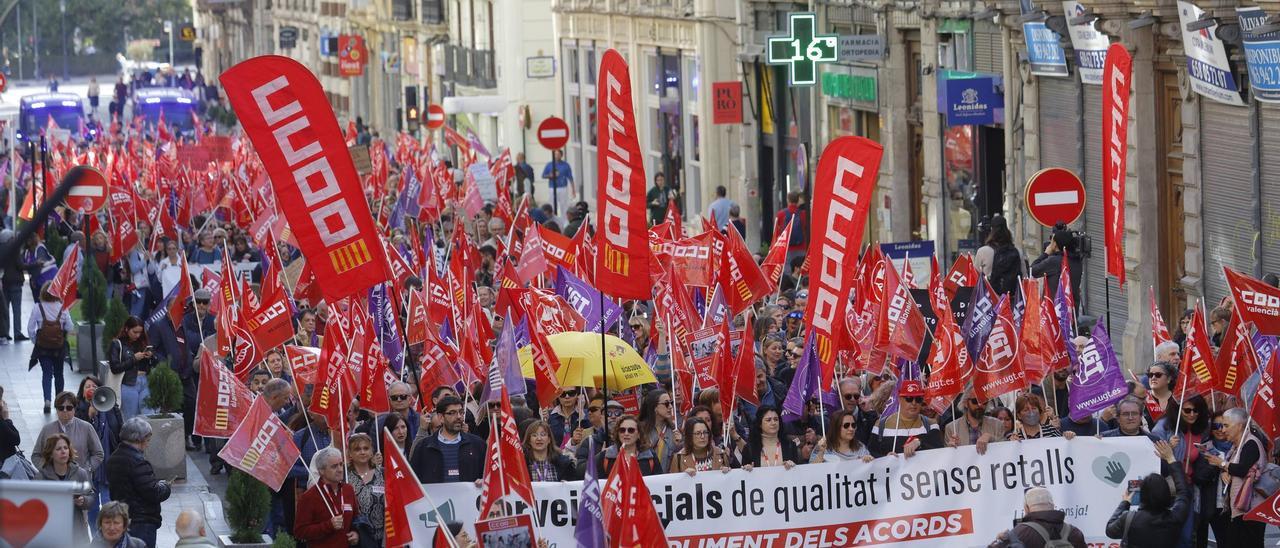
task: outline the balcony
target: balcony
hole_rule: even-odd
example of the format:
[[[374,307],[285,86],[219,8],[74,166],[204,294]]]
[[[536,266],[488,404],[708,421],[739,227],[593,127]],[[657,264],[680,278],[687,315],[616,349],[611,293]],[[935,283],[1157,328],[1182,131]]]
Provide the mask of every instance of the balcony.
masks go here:
[[[451,45],[445,45],[445,79],[466,86],[485,89],[491,89],[496,88],[495,56],[493,50],[479,50]]]

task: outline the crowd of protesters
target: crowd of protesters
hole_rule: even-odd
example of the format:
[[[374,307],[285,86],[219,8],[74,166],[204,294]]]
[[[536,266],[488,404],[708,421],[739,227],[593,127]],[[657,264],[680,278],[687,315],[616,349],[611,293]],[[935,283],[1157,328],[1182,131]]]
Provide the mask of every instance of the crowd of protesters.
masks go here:
[[[832,402],[814,397],[799,416],[784,413],[783,405],[806,353],[804,316],[809,282],[802,268],[808,236],[801,229],[787,241],[787,266],[774,294],[753,306],[754,330],[746,341],[755,356],[755,403],[740,401],[727,417],[715,388],[680,398],[671,378],[666,329],[645,303],[627,303],[622,321],[610,327],[645,357],[661,382],[611,394],[592,387],[563,386],[554,405],[541,409],[534,398],[512,397],[530,477],[535,481],[580,481],[590,465],[604,478],[624,452],[635,457],[643,475],[674,473],[691,475],[878,458],[968,445],[983,454],[990,444],[1044,438],[1144,436],[1155,440],[1163,471],[1142,480],[1140,488],[1118,506],[1105,533],[1132,546],[1205,546],[1210,530],[1221,546],[1261,546],[1263,524],[1245,520],[1237,495],[1254,464],[1274,459],[1274,440],[1248,427],[1247,402],[1219,393],[1180,400],[1174,396],[1190,314],[1182,314],[1172,342],[1157,349],[1157,361],[1130,382],[1124,400],[1079,422],[1067,416],[1070,369],[1054,372],[1041,384],[983,402],[969,389],[941,409],[926,404],[925,380],[840,368]],[[20,270],[3,274],[12,317],[4,340],[32,345],[31,367],[41,367],[45,413],[56,414],[33,443],[18,439],[0,392],[0,462],[25,448],[39,479],[91,483],[94,492],[76,495],[73,525],[84,542],[91,537],[108,546],[153,546],[169,487],[144,458],[152,433],[147,420],[148,374],[164,362],[182,378],[187,451],[208,454],[213,475],[228,469],[217,455],[221,441],[192,433],[199,378],[197,355],[217,333],[207,288],[194,291],[180,330],[167,321],[147,322],[181,279],[184,256],[196,288],[203,286],[198,268],[216,268],[228,256],[256,288],[264,275],[266,257],[247,230],[223,214],[199,215],[151,248],[151,224],[138,221],[139,243],[112,262],[109,238],[84,216],[65,210],[43,228],[77,244],[106,274],[110,297],[122,300],[130,315],[108,345],[106,369],[84,379],[75,392],[64,391],[63,370],[69,358],[63,341],[72,329],[71,316],[49,287],[60,263],[39,233],[24,244]],[[481,481],[496,401],[482,402],[483,383],[433,385],[421,382],[421,355],[410,347],[402,379],[387,386],[389,412],[374,414],[357,401],[339,426],[309,410],[311,387],[300,391],[279,348],[267,351],[246,384],[290,428],[301,455],[273,500],[264,533],[289,532],[310,546],[343,546],[383,539],[383,437],[389,433],[422,484]],[[478,302],[497,331],[509,328],[495,311],[495,294],[501,289],[498,257],[509,230],[489,205],[472,220],[443,215],[435,234],[445,234],[460,222],[483,256],[475,276]],[[1069,525],[1044,488],[1026,492],[1024,522],[995,542],[1039,546],[1058,537],[1083,547],[1083,536]],[[977,263],[997,291],[1010,292],[1009,278],[1028,272],[1028,261],[1008,252],[1008,228],[997,218]],[[293,315],[294,345],[320,348],[330,314],[325,302],[297,297]],[[589,203],[530,208],[533,221],[571,238],[589,227]],[[1040,272],[1045,257],[1075,261],[1072,234],[1060,228],[1029,271]],[[723,230],[738,228],[737,207],[721,193],[707,215]],[[656,174],[650,205],[656,223],[668,214],[665,203],[680,191]],[[1210,314],[1213,345],[1220,344],[1230,316],[1230,300]],[[808,217],[798,192],[776,219],[779,226]],[[284,272],[296,271],[299,251],[283,241],[273,253]],[[103,412],[92,404],[94,391],[108,385],[120,396],[116,406]],[[24,318],[12,288],[26,285],[38,306]],[[390,232],[391,247],[409,255],[406,228]],[[356,502],[333,516],[323,501],[338,498]],[[190,536],[204,529],[189,516],[176,525]],[[428,249],[442,254],[448,242],[438,236]],[[565,169],[549,169],[545,177],[572,177]],[[533,173],[521,160],[516,173]],[[571,198],[557,186],[558,200]]]

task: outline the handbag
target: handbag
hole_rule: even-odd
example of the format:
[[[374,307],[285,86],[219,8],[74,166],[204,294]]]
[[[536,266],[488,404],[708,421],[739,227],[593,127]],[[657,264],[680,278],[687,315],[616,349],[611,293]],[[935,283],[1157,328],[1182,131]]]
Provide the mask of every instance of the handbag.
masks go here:
[[[39,472],[27,458],[22,450],[18,450],[15,454],[6,459],[0,466],[0,479],[27,480],[33,480],[39,478]]]

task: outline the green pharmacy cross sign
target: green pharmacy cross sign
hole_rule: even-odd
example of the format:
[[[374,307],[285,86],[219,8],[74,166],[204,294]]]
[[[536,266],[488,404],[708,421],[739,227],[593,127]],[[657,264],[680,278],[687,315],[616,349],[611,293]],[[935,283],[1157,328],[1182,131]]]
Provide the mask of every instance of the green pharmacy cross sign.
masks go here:
[[[789,65],[788,78],[790,85],[815,85],[817,78],[816,64],[824,62],[835,62],[838,58],[838,35],[832,34],[816,35],[816,17],[815,13],[790,13],[789,18],[790,33],[786,35],[770,36],[768,40],[767,60],[770,65]]]

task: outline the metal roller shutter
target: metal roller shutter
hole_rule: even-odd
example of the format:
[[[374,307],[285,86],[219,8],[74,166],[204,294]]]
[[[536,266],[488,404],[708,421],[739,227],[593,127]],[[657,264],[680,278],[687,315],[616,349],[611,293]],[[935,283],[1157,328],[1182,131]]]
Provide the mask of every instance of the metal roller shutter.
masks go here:
[[[1252,139],[1249,122],[1250,108],[1234,107],[1204,99],[1201,103],[1201,157],[1204,272],[1206,306],[1211,310],[1229,291],[1222,269],[1224,265],[1246,273],[1254,271],[1253,236],[1258,233],[1255,216],[1256,202],[1252,178]]]
[[[983,20],[975,22],[974,27],[973,54],[975,71],[984,73],[999,74],[1003,73],[1002,62],[1003,64],[1002,35],[999,27],[989,21]]]
[[[1061,167],[1080,173],[1080,86],[1075,79],[1061,78],[1038,78],[1039,98],[1040,144],[1041,168]]]
[[[1264,105],[1261,110],[1261,118],[1262,129],[1261,133],[1262,147],[1261,157],[1262,169],[1262,226],[1260,231],[1263,253],[1262,261],[1264,273],[1280,273],[1280,105]]]
[[[1085,294],[1083,312],[1097,318],[1107,318],[1107,287],[1110,286],[1110,317],[1109,332],[1113,340],[1119,340],[1123,333],[1127,318],[1128,307],[1126,294],[1113,278],[1108,278],[1106,271],[1103,200],[1102,105],[1101,86],[1080,86],[1084,105],[1084,130],[1085,168],[1081,174],[1084,179],[1086,190],[1085,229],[1092,239],[1093,256],[1085,260],[1085,279],[1081,289]],[[1122,349],[1117,345],[1117,354],[1122,354]]]

